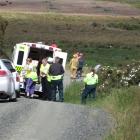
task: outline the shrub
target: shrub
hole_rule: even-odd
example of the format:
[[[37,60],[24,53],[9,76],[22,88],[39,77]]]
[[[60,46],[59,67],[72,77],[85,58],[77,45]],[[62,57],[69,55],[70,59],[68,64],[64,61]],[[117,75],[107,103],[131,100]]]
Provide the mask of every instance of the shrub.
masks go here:
[[[119,68],[106,66],[102,67],[100,71],[99,72],[100,85],[98,90],[100,91],[98,92],[106,92],[110,89],[113,88],[128,87],[132,85],[139,85],[140,81],[140,62],[134,62],[131,64],[125,65],[125,66],[123,65],[120,67]]]

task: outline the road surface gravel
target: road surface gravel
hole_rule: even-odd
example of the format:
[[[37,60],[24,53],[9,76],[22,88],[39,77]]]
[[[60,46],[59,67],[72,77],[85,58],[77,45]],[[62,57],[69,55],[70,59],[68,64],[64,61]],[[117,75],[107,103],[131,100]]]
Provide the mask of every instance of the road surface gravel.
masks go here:
[[[84,106],[53,102],[43,101],[36,99],[27,99],[23,97],[22,97],[17,101],[19,102],[10,102],[12,103],[6,102],[1,102],[0,105],[0,140],[102,140],[104,136],[106,136],[111,128],[112,128],[112,120],[111,115],[110,115],[106,112],[100,109],[94,108],[96,109],[91,109]]]
[[[20,97],[17,102],[12,102],[0,101],[0,140],[103,140],[104,137],[109,134],[110,131],[113,127],[113,120],[110,114],[101,109],[95,108],[92,109],[82,105],[76,105],[56,102],[52,102],[44,101],[37,99],[28,99],[24,97]],[[69,77],[69,73],[67,71],[64,79],[64,83],[65,87],[71,82]]]

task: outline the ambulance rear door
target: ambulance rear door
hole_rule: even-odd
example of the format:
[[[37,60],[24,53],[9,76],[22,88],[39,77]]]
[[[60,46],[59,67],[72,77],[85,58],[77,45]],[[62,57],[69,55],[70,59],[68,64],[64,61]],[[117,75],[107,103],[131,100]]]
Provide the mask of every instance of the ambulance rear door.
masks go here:
[[[28,56],[29,50],[30,48],[28,46],[21,44],[17,44],[14,49],[14,51],[13,62],[15,66],[17,71],[20,72],[26,63],[26,60]]]
[[[55,51],[54,54],[54,60],[55,58],[55,57],[59,57],[60,58],[60,62],[63,66],[65,70],[65,68],[67,59],[67,53],[65,52]]]

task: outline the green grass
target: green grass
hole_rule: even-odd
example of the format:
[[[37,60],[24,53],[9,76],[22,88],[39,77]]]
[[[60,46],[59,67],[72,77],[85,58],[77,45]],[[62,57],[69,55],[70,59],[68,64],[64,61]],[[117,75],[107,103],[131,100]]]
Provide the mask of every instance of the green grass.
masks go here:
[[[67,102],[76,104],[80,104],[80,100],[81,90],[83,89],[83,85],[81,83],[73,82],[71,85],[66,88],[65,93],[65,102]]]
[[[139,49],[140,51],[140,48],[135,47],[134,49],[128,46],[128,48],[124,47],[125,48],[121,47],[115,47],[109,48],[101,46],[103,45],[99,46],[99,44],[98,43],[98,47],[93,45],[93,47],[91,47],[92,44],[87,46],[85,44],[85,47],[78,47],[80,48],[76,50],[79,50],[85,54],[85,59],[88,66],[93,66],[97,64],[107,65],[116,66],[122,64],[127,63],[133,60],[139,60],[140,56]],[[71,53],[73,52],[70,47],[69,50],[67,50],[69,54],[73,54]]]
[[[140,56],[139,52],[140,48],[140,18],[127,17],[97,16],[80,16],[64,15],[52,13],[46,14],[35,14],[27,13],[29,14],[21,13],[1,13],[0,15],[8,21],[8,25],[5,34],[4,44],[8,54],[10,57],[14,44],[27,41],[32,42],[44,41],[42,42],[51,42],[51,40],[55,39],[59,46],[59,47],[68,52],[68,56],[70,60],[73,53],[77,51],[82,51],[85,55],[86,63],[89,65],[94,65],[98,63],[109,65],[119,65],[120,62],[125,63],[132,60],[132,59],[139,60]],[[113,49],[108,47],[113,46]]]
[[[91,107],[98,107],[103,108],[110,112],[114,117],[116,121],[116,127],[106,139],[107,140],[139,140],[140,138],[140,114],[140,100],[139,102],[140,97],[139,90],[140,92],[140,87],[131,87],[127,88],[117,89],[110,90],[110,93],[101,93],[103,94],[98,93],[96,100],[88,99],[87,98],[87,103],[86,105]],[[83,84],[74,82],[67,88],[66,87],[65,98],[65,102],[71,103],[80,104],[80,90],[82,86],[83,88]]]

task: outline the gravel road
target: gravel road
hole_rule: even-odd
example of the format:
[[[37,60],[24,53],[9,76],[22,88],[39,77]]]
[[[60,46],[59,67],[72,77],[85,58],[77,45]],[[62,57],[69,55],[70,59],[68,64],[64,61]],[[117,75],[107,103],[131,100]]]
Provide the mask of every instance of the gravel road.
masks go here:
[[[100,109],[94,108],[96,109],[91,109],[81,105],[75,105],[63,103],[43,101],[38,99],[27,99],[22,97],[16,102],[11,102],[1,101],[0,104],[0,140],[102,140],[108,133],[113,126],[112,119],[111,115],[104,111]],[[64,80],[65,88],[70,82],[69,75],[67,71]]]
[[[112,126],[111,116],[107,113],[100,109],[94,109],[92,110],[86,107],[79,105],[75,105],[62,103],[58,103],[43,101],[36,99],[27,99],[23,97],[22,97],[15,103],[1,102],[0,105],[0,140],[102,140],[103,138],[109,131]]]

